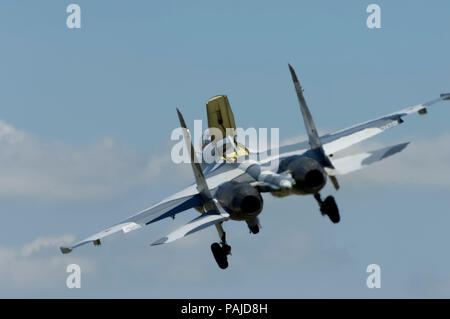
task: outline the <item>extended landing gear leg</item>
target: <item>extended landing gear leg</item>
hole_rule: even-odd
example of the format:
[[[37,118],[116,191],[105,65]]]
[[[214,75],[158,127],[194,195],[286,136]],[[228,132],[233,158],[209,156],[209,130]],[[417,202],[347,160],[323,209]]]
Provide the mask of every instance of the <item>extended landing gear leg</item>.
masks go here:
[[[333,223],[339,223],[340,219],[339,209],[338,209],[337,205],[333,196],[329,196],[324,200],[322,200],[320,195],[321,194],[317,193],[313,195],[315,196],[314,197],[319,204],[322,215],[327,215]]]
[[[248,227],[250,231],[250,233],[255,234],[259,233],[260,229],[260,223],[258,217],[255,217],[251,219],[246,221]]]
[[[225,269],[228,267],[228,263],[227,256],[232,254],[231,253],[231,246],[228,245],[226,241],[226,234],[223,229],[221,223],[215,225],[218,231],[221,241],[220,243],[213,243],[211,246],[211,250],[216,261],[218,265],[221,269]]]

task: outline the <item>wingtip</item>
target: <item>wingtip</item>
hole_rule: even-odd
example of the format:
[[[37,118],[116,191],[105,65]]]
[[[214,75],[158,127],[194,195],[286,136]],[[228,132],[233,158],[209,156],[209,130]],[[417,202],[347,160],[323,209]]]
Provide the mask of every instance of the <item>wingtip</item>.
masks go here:
[[[66,247],[60,247],[61,253],[63,254],[67,254],[73,251],[71,250],[73,249]]]
[[[450,99],[450,93],[442,93],[444,94],[440,94],[441,99],[445,101],[449,101]]]
[[[400,144],[401,148],[401,150],[405,149],[411,142],[409,141],[407,142],[403,142],[405,143]]]

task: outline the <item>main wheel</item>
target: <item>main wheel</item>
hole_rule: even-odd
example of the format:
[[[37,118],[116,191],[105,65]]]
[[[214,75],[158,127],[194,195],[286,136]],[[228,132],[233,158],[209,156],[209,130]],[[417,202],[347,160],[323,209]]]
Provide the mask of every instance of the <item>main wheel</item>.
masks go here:
[[[227,256],[227,252],[223,249],[219,243],[213,243],[211,246],[211,250],[216,261],[218,265],[221,269],[226,269],[228,266]]]
[[[259,225],[256,225],[249,227],[251,233],[254,234],[258,234],[260,229],[259,230]]]
[[[328,216],[333,223],[339,223],[340,219],[339,209],[338,209],[337,205],[333,196],[328,196],[324,201],[322,204],[320,209],[322,213]]]

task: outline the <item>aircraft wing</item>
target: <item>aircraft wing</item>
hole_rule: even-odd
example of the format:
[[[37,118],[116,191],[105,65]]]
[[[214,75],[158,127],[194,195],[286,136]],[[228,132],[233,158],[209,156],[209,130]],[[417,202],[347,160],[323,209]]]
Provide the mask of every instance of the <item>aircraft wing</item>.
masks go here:
[[[403,117],[415,113],[422,115],[427,113],[427,108],[441,101],[450,101],[450,94],[441,94],[439,98],[425,103],[409,107],[399,111],[347,128],[334,133],[325,135],[321,137],[324,149],[327,155],[329,155],[344,149],[376,135],[386,130],[404,122]]]
[[[365,122],[347,128],[333,133],[324,135],[320,137],[325,152],[328,156],[352,146],[387,130],[404,122],[403,118],[409,114],[418,113],[422,115],[427,113],[428,107],[443,101],[450,101],[450,93],[446,94],[441,94],[439,98],[433,100],[425,103],[409,107],[393,113]],[[294,143],[280,146],[277,155],[273,156],[269,155],[267,158],[262,158],[261,162],[267,162],[305,153],[309,149],[309,145],[307,141]]]
[[[185,189],[142,211],[104,230],[76,243],[70,247],[60,247],[61,252],[65,254],[70,253],[75,248],[88,243],[92,243],[97,246],[101,244],[100,240],[105,237],[121,231],[125,233],[138,229],[144,226],[168,217],[172,217],[177,214],[197,206],[201,206],[205,203],[196,186],[197,185],[191,185]],[[212,170],[205,176],[208,187],[212,190],[216,188],[224,182],[233,180],[244,174],[244,171],[235,166],[224,163]]]
[[[61,253],[70,253],[73,248],[92,242],[96,245],[100,245],[100,239],[120,231],[126,233],[141,228],[141,227],[151,223],[168,217],[172,217],[179,213],[194,207],[203,205],[202,199],[193,185],[180,192],[130,217],[123,221],[112,226],[77,243],[70,247],[61,247]]]

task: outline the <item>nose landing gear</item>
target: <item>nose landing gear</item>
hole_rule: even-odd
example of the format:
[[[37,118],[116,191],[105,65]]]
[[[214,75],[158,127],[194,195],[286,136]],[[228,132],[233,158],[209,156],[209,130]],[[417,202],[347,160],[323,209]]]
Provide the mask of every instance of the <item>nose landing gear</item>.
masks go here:
[[[260,223],[258,217],[254,217],[246,221],[247,225],[249,229],[250,233],[255,234],[259,233],[260,229]]]
[[[333,223],[339,223],[340,219],[339,209],[333,196],[329,196],[324,200],[322,200],[320,195],[321,194],[317,193],[313,195],[315,196],[314,197],[319,204],[322,215],[327,215]]]

